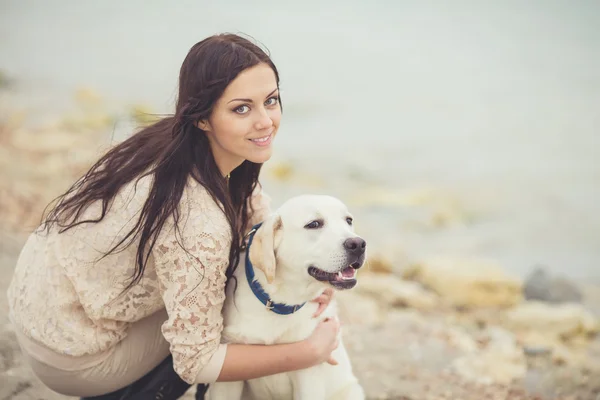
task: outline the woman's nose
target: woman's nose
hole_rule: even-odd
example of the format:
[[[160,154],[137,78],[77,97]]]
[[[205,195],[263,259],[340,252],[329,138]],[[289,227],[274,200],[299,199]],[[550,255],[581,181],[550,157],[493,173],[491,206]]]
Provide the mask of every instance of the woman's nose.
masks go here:
[[[267,110],[263,109],[260,112],[260,113],[256,122],[255,126],[257,130],[262,130],[270,128],[273,124],[273,121],[269,114]]]

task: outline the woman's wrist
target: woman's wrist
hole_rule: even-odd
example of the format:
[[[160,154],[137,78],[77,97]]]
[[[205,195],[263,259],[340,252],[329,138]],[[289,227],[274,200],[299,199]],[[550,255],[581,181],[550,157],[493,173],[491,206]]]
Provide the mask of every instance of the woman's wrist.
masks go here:
[[[308,368],[318,364],[320,361],[320,355],[318,351],[310,339],[305,339],[293,344],[297,347],[298,357],[299,361],[302,366],[301,369]]]

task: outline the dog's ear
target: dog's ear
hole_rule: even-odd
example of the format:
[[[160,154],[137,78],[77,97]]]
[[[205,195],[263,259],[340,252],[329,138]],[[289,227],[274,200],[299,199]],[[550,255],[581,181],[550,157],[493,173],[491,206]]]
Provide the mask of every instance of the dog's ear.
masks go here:
[[[268,283],[272,283],[275,275],[276,265],[276,257],[275,257],[276,243],[275,245],[277,233],[282,229],[282,221],[279,215],[273,214],[263,222],[262,226],[257,231],[254,236],[249,255],[251,261],[254,267],[263,271],[267,279]]]

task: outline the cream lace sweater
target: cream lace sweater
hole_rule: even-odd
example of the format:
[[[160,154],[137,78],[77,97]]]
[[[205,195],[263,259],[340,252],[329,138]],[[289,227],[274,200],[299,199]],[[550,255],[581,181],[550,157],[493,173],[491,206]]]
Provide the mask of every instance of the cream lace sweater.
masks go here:
[[[167,221],[152,252],[142,281],[124,294],[120,294],[134,270],[137,242],[124,250],[99,258],[130,230],[136,222],[149,190],[152,177],[145,177],[136,185],[132,183],[124,187],[116,197],[110,210],[100,223],[80,225],[60,235],[54,230],[48,234],[35,232],[31,234],[20,254],[8,293],[11,320],[24,350],[34,352],[40,361],[50,363],[61,360],[83,361],[80,365],[99,360],[117,343],[125,337],[130,324],[166,307],[169,317],[162,327],[162,333],[170,345],[175,370],[188,383],[197,382],[203,369],[212,363],[209,381],[217,379],[225,356],[225,349],[220,340],[223,323],[221,312],[225,297],[225,286],[231,235],[225,215],[202,186],[190,179],[181,200],[179,224],[183,249],[174,233],[172,218]],[[269,198],[259,190],[250,198],[255,211],[250,224],[260,222],[269,212]],[[94,217],[100,214],[100,204],[94,204],[87,209],[83,217]]]

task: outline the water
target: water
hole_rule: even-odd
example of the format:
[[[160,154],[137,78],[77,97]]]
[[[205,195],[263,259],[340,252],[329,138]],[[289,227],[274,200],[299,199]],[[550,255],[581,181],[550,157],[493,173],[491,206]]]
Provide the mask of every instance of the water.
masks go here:
[[[347,183],[347,170],[357,170],[390,188],[399,190],[425,184],[451,191],[469,208],[478,210],[481,217],[473,224],[429,231],[408,231],[380,238],[419,252],[473,252],[500,259],[509,269],[522,275],[539,262],[577,278],[600,278],[600,163],[596,158],[600,145],[600,3],[593,1],[509,1],[499,2],[369,1],[240,2],[158,1],[120,1],[86,2],[68,0],[49,2],[23,0],[0,2],[0,67],[17,77],[21,95],[39,113],[69,107],[62,103],[79,84],[97,88],[117,110],[131,103],[147,102],[160,112],[172,111],[178,70],[187,50],[196,42],[217,31],[245,32],[267,45],[281,73],[285,114],[277,145],[277,159],[295,159],[298,167],[326,176],[331,194],[347,195],[367,187],[359,182]],[[403,209],[359,208],[358,212],[381,232],[397,232],[402,225]],[[274,197],[281,202],[288,191]]]

